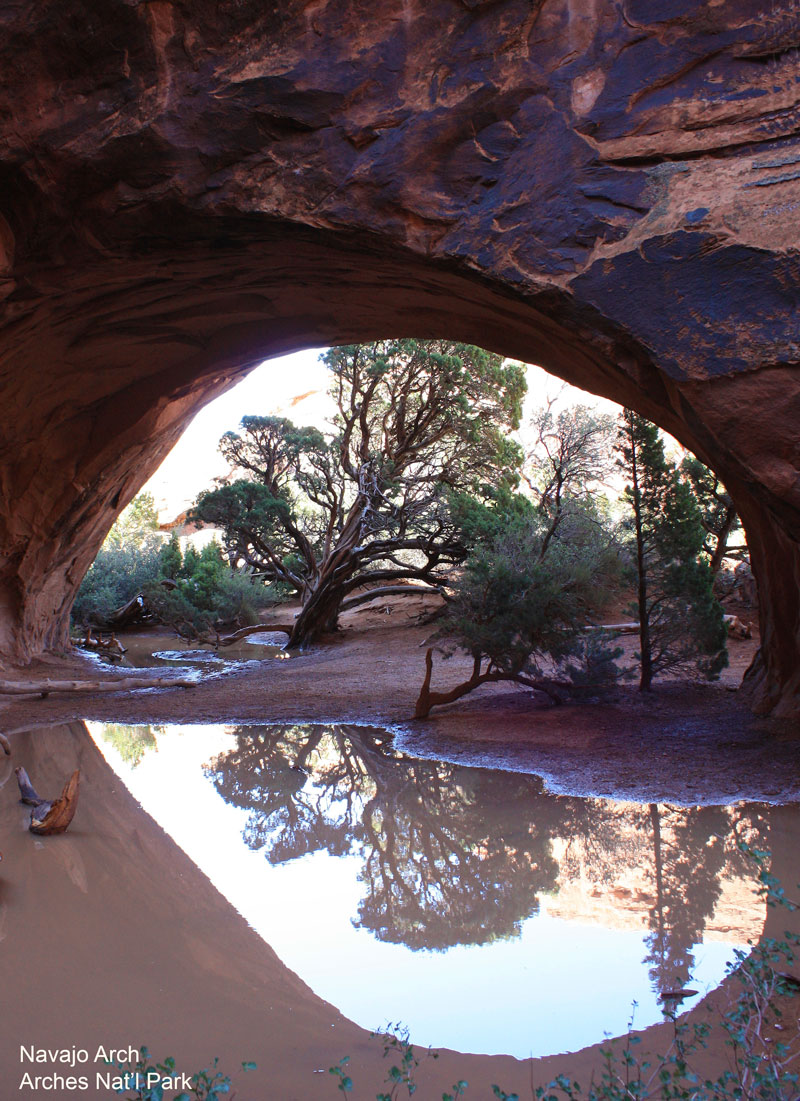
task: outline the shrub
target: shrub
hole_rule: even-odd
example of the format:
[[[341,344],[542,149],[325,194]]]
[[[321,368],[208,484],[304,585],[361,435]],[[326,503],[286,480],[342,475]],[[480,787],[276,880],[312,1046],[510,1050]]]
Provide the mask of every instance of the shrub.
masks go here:
[[[84,578],[73,605],[72,614],[74,623],[85,625],[91,623],[102,624],[110,614],[130,600],[148,584],[157,580],[160,575],[160,540],[156,536],[139,545],[104,545]]]

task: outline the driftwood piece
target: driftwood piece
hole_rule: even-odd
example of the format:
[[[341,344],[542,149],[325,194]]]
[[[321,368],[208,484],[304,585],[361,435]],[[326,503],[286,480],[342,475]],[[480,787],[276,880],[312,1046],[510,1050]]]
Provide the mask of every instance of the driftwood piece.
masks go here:
[[[115,692],[142,688],[185,687],[194,687],[197,681],[189,678],[163,677],[130,677],[111,680],[46,680],[16,681],[0,680],[0,695],[19,695],[38,694],[45,696],[55,692],[76,693],[92,693]]]
[[[260,623],[244,627],[226,636],[218,636],[215,644],[219,647],[226,647],[232,645],[253,634],[262,633],[284,633],[291,636],[293,625],[279,624]]]
[[[43,798],[39,796],[34,788],[24,767],[17,767],[15,770],[20,793],[20,802],[30,805],[36,806],[46,802]]]
[[[85,637],[80,644],[84,648],[106,653],[113,657],[120,657],[125,654],[127,650],[112,631],[109,638],[103,638],[101,632],[95,637],[91,626],[87,626]]]
[[[65,832],[74,817],[78,799],[80,771],[76,769],[64,786],[60,796],[54,801],[44,800],[35,790],[24,767],[17,767],[15,771],[20,792],[20,801],[32,806],[31,817],[29,828],[32,833],[43,835],[56,834]]]
[[[10,756],[12,751],[10,743],[7,737],[0,732],[0,747],[6,755]]]
[[[31,813],[30,831],[35,834],[42,835],[60,834],[66,831],[74,816],[77,806],[79,787],[80,770],[75,770],[65,785],[58,799],[51,803],[44,801],[34,807]]]

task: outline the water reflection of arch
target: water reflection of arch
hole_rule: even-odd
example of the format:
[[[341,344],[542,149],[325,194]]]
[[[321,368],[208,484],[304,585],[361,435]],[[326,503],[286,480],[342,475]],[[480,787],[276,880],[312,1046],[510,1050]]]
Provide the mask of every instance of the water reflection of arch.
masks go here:
[[[217,757],[206,770],[224,799],[249,811],[244,836],[250,848],[261,849],[273,864],[314,852],[351,853],[361,858],[364,889],[356,921],[382,940],[402,943],[412,948],[444,949],[455,944],[478,944],[518,935],[522,921],[538,911],[542,895],[553,895],[578,875],[607,888],[629,875],[636,877],[646,928],[651,980],[658,991],[672,988],[690,974],[694,965],[693,948],[701,941],[720,897],[724,878],[748,877],[747,863],[737,846],[741,840],[764,847],[770,833],[764,810],[756,806],[679,808],[654,804],[648,806],[551,795],[538,777],[410,758],[394,750],[386,733],[356,726],[238,728],[235,748]]]

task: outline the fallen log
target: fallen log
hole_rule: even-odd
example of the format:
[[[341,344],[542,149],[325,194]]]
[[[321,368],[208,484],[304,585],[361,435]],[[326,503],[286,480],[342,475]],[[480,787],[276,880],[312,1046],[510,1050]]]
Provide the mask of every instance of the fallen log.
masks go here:
[[[112,680],[46,680],[16,681],[0,680],[0,695],[38,694],[44,697],[54,692],[76,693],[115,692],[142,688],[193,687],[197,682],[192,678],[158,677],[129,677]]]
[[[729,637],[735,638],[740,640],[752,638],[752,631],[749,623],[743,621],[736,616],[731,614],[724,614],[722,618],[727,630]]]
[[[109,614],[105,619],[105,625],[110,628],[120,628],[134,625],[152,617],[152,611],[148,606],[143,593],[139,592],[126,603]]]
[[[591,625],[586,626],[580,629],[586,632],[606,632],[618,634],[634,634],[639,632],[639,626],[638,622],[622,622],[622,623]]]
[[[291,636],[293,625],[281,624],[260,623],[244,627],[226,636],[218,636],[216,643],[216,647],[226,647],[232,645],[253,634],[260,633],[284,633]]]

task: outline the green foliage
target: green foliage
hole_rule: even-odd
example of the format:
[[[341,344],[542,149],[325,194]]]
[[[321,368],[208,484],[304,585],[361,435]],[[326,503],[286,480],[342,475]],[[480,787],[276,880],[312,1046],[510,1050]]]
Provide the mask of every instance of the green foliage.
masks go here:
[[[160,576],[167,579],[175,579],[179,577],[183,568],[184,562],[179,537],[173,529],[169,541],[162,546],[159,556],[159,562]]]
[[[159,577],[159,549],[162,543],[157,533],[158,524],[152,495],[140,493],[120,515],[109,533],[94,562],[87,572],[77,594],[72,611],[73,621],[80,624],[102,623],[107,615],[134,597],[147,582]]]
[[[714,574],[718,572],[725,557],[734,557],[740,560],[748,560],[748,555],[744,533],[731,496],[715,474],[693,455],[687,455],[683,460],[680,467],[681,476],[689,486],[699,509],[701,521],[705,532],[703,551]],[[730,538],[737,540],[734,546],[730,545]]]
[[[114,1092],[125,1095],[128,1101],[163,1101],[168,1086],[164,1086],[164,1081],[174,1082],[188,1078],[189,1083],[188,1090],[173,1096],[176,1101],[222,1101],[222,1096],[230,1094],[232,1079],[218,1069],[218,1058],[214,1059],[210,1067],[202,1069],[189,1076],[179,1072],[174,1057],[167,1057],[161,1063],[153,1060],[148,1049],[142,1046],[138,1058],[134,1063],[113,1062],[108,1065],[114,1068],[125,1083]],[[246,1061],[240,1064],[244,1072],[257,1069],[256,1063]]]
[[[130,600],[149,583],[159,576],[160,568],[158,542],[154,541],[143,545],[103,546],[83,580],[73,605],[72,613],[73,621],[80,624],[96,623],[102,625],[107,616]]]
[[[258,608],[276,599],[275,594],[269,592],[262,582],[247,573],[233,571],[225,564],[219,544],[212,542],[205,546],[199,554],[190,546],[179,568],[175,587],[164,587],[159,581],[150,581],[143,589],[148,606],[162,622],[168,624],[185,637],[197,637],[222,626],[233,625],[240,627],[258,622]]]
[[[351,1057],[345,1055],[337,1064],[329,1069],[329,1073],[337,1077],[338,1081],[337,1088],[340,1092],[344,1093],[351,1092],[353,1085],[352,1079],[346,1072]]]
[[[110,615],[140,593],[144,595],[148,611],[186,637],[196,637],[223,625],[245,626],[258,621],[257,608],[280,599],[278,594],[267,589],[262,582],[248,573],[231,571],[225,564],[220,545],[214,541],[198,552],[190,545],[183,556],[178,538],[174,531],[166,544],[147,527],[133,536],[129,525],[127,542],[121,542],[117,533],[105,543],[87,574],[73,606],[74,622],[103,624]],[[175,588],[166,588],[160,583],[164,579],[175,581]],[[148,509],[141,509],[137,515],[147,517]]]
[[[224,528],[226,556],[301,595],[304,605],[293,644],[301,646],[334,623],[344,597],[367,582],[415,579],[438,585],[447,580],[447,570],[465,554],[450,509],[453,494],[479,496],[517,483],[521,452],[507,434],[518,426],[525,381],[523,368],[475,347],[444,341],[395,340],[333,348],[323,356],[331,377],[330,391],[337,408],[334,433],[325,434],[278,417],[244,417],[240,434],[226,433],[219,448],[244,478],[199,495],[194,515]]]
[[[139,764],[149,750],[158,748],[153,726],[136,726],[121,724],[104,724],[102,732],[103,739],[115,747],[123,760],[134,768]]]
[[[600,628],[577,636],[572,655],[564,662],[564,671],[574,687],[576,695],[595,692],[599,688],[610,687],[630,675],[618,666],[617,662],[623,655],[622,647],[616,644],[612,634]]]
[[[583,629],[607,602],[619,581],[619,558],[612,538],[605,532],[590,508],[574,502],[562,507],[557,534],[548,518],[528,503],[507,495],[496,509],[472,505],[462,518],[472,550],[462,576],[457,583],[445,630],[474,657],[488,660],[490,668],[512,675],[527,672],[542,673],[542,658],[560,665],[582,653],[589,664],[604,664],[610,673],[612,657],[603,650],[603,638],[586,641]]]
[[[628,525],[637,578],[637,601],[634,611],[639,617],[642,672],[640,686],[646,690],[654,676],[676,670],[694,670],[706,678],[715,678],[727,663],[727,634],[720,608],[712,593],[712,572],[701,556],[705,535],[699,508],[689,486],[666,457],[658,428],[629,409],[621,414],[617,448],[620,466],[630,481],[624,494],[630,509]]]
[[[453,519],[459,530],[461,539],[466,549],[471,551],[477,548],[486,548],[509,532],[523,531],[536,524],[541,515],[529,498],[502,486],[497,489],[488,490],[483,499],[464,493],[451,493],[450,498],[450,508]]]
[[[387,1032],[373,1034],[382,1040],[384,1046],[383,1055],[384,1059],[390,1056],[398,1060],[390,1066],[385,1082],[391,1089],[376,1094],[376,1101],[395,1101],[403,1088],[409,1097],[416,1093],[415,1073],[419,1065],[420,1061],[410,1041],[408,1030],[399,1026],[389,1025]],[[393,1027],[398,1028],[398,1032],[394,1033],[390,1031]]]
[[[158,517],[153,496],[148,493],[139,493],[122,512],[109,532],[104,543],[105,546],[118,548],[133,545],[140,546],[147,542],[149,536],[159,530]]]

